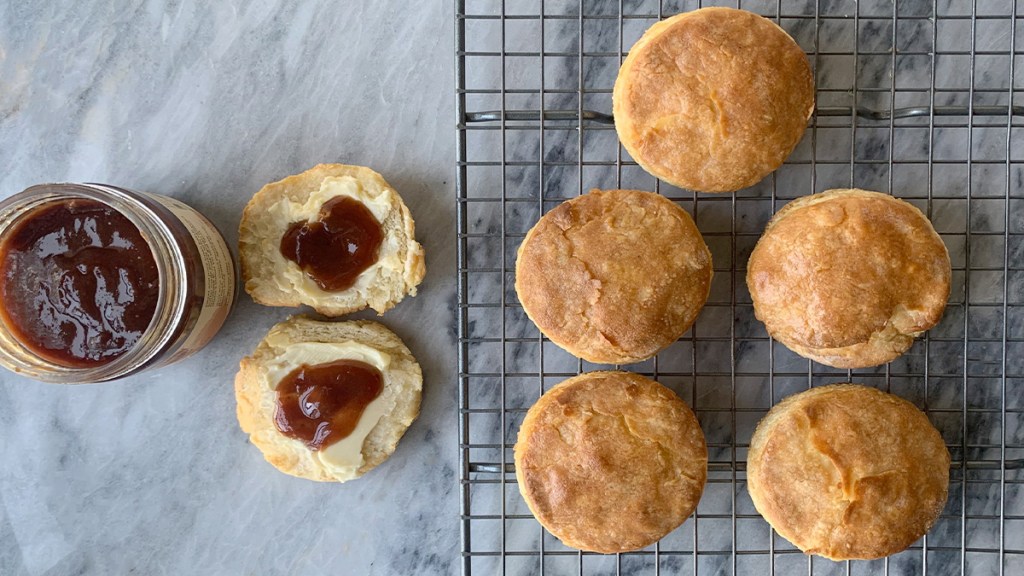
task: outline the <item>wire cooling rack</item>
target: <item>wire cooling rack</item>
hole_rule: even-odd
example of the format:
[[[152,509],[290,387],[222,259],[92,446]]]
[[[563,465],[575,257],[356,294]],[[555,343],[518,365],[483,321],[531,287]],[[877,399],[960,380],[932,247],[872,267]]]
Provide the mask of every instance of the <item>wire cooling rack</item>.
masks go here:
[[[663,17],[700,7],[698,1],[457,0],[456,5],[459,404],[462,570],[464,574],[863,574],[1024,574],[1024,155],[1024,107],[1014,105],[1021,89],[1024,40],[1016,0],[830,1],[779,0],[722,2],[770,17],[790,33],[806,51],[816,72],[817,111],[801,144],[782,168],[755,186],[732,195],[695,194],[660,183],[640,169],[619,146],[611,118],[611,89],[623,55],[647,27]],[[657,544],[638,552],[607,556],[568,549],[539,526],[518,493],[511,452],[523,414],[544,391],[563,379],[600,367],[575,359],[542,337],[523,312],[513,291],[515,252],[526,232],[544,211],[592,188],[631,188],[659,191],[691,212],[713,253],[716,274],[709,301],[692,330],[651,361],[622,368],[649,375],[678,392],[697,412],[709,445],[709,480],[695,515]],[[900,359],[877,369],[843,371],[808,362],[771,340],[754,317],[744,279],[747,257],[772,213],[794,198],[831,188],[855,187],[887,191],[922,208],[951,250],[954,289],[943,320]],[[934,529],[908,550],[884,560],[837,563],[805,556],[771,530],[754,509],[745,487],[745,457],[754,426],[774,403],[809,386],[851,380],[887,389],[921,406],[942,433],[953,457],[949,502]]]

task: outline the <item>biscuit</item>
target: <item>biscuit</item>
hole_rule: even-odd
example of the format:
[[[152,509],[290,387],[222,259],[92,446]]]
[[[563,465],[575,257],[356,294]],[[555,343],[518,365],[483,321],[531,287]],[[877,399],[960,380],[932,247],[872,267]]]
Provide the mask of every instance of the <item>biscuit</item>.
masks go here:
[[[750,257],[746,278],[756,317],[765,323],[768,333],[799,355],[830,366],[842,368],[871,367],[889,362],[908,350],[916,337],[939,322],[950,293],[951,264],[946,247],[925,216],[913,205],[885,194],[855,189],[826,191],[792,201],[772,217]]]
[[[747,486],[755,507],[779,534],[808,554],[814,554],[835,560],[880,558],[903,550],[931,529],[946,503],[949,478],[950,457],[942,438],[925,415],[912,404],[896,396],[861,385],[845,384],[818,387],[786,398],[760,422],[752,438],[748,456]]]
[[[596,190],[563,203],[543,216],[529,231],[518,250],[515,289],[526,313],[551,341],[576,356],[595,363],[616,364],[636,362],[649,358],[675,341],[692,325],[708,296],[712,275],[711,255],[691,217],[675,203],[655,193],[629,190]]]
[[[381,313],[395,306],[406,294],[414,295],[425,273],[423,248],[415,239],[415,227],[410,212],[396,191],[378,174],[369,168],[336,164],[322,164],[304,172],[267,185],[257,192],[245,207],[239,227],[239,249],[243,282],[246,290],[256,302],[270,306],[310,306],[326,316],[338,316],[369,307]],[[296,222],[314,222],[325,203],[337,197],[347,197],[361,203],[379,223],[383,238],[373,264],[358,274],[353,286],[340,290],[326,290],[299,265],[282,254],[282,238]]]
[[[567,380],[550,389],[530,408],[520,428],[515,449],[516,475],[520,491],[537,521],[566,545],[583,550],[614,553],[639,549],[652,544],[679,526],[694,510],[700,498],[707,475],[707,451],[703,433],[691,409],[669,389],[641,375],[622,372],[591,372]]]
[[[303,316],[294,316],[272,327],[251,356],[242,359],[235,381],[238,420],[243,431],[274,467],[287,474],[318,481],[344,482],[361,476],[387,459],[396,447],[399,440],[418,415],[422,388],[422,373],[418,364],[399,337],[379,323],[368,321],[322,322]],[[340,442],[315,450],[299,439],[286,436],[275,421],[280,408],[277,387],[282,377],[301,365],[318,365],[339,360],[356,360],[374,365],[380,372],[384,383],[379,395],[362,413],[359,426],[348,436],[354,445],[346,447]],[[348,448],[348,452],[338,452],[338,448]],[[375,423],[368,418],[377,418]]]
[[[619,139],[632,158],[650,174],[675,186],[705,192],[728,192],[751,186],[781,166],[802,137],[814,108],[815,87],[811,68],[805,53],[785,31],[768,19],[743,10],[713,7],[680,14],[654,24],[630,50],[621,67],[613,89],[613,114]]]

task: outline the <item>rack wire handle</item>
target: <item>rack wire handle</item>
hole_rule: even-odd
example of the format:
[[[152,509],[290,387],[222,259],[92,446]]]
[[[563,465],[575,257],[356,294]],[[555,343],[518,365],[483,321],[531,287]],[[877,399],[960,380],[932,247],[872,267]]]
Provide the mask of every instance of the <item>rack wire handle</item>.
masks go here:
[[[956,470],[961,470],[965,468],[971,470],[1002,470],[1002,463],[997,460],[970,460],[965,463],[961,461],[951,461],[950,468]],[[733,462],[708,462],[708,472],[719,472],[746,471],[746,462],[738,461],[733,468]],[[480,462],[468,464],[469,472],[474,473],[486,473],[499,474],[501,470],[501,463]],[[1005,460],[1005,470],[1017,470],[1024,469],[1024,458],[1014,460]],[[515,465],[508,462],[505,466],[505,474],[515,474]]]
[[[856,116],[863,119],[880,121],[894,119],[929,117],[933,115],[931,106],[899,107],[893,110],[881,110],[863,107],[825,107],[815,110],[818,117],[845,117]],[[1009,115],[1024,116],[1024,106],[994,106],[935,106],[933,116],[994,116],[1005,117]],[[492,110],[477,112],[466,112],[465,123],[499,122],[504,118],[505,122],[526,121],[537,121],[541,119],[541,110]],[[580,116],[577,110],[563,109],[561,110],[543,110],[544,121],[577,121]],[[582,110],[582,120],[609,125],[615,124],[613,115],[591,110]]]

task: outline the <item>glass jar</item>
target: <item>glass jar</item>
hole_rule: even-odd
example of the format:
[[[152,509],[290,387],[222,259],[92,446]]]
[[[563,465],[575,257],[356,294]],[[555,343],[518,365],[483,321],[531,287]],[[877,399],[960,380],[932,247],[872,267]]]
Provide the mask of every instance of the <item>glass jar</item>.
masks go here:
[[[61,183],[36,185],[0,202],[0,237],[4,237],[22,217],[29,216],[38,208],[63,201],[81,199],[97,201],[119,212],[135,225],[152,252],[159,277],[159,290],[154,316],[137,342],[124,352],[105,363],[86,367],[68,367],[43,358],[19,340],[15,333],[4,321],[0,321],[0,364],[17,373],[45,382],[69,384],[106,381],[174,363],[198,351],[212,339],[229,315],[237,294],[236,270],[232,256],[222,236],[211,222],[191,207],[172,198],[100,184]]]

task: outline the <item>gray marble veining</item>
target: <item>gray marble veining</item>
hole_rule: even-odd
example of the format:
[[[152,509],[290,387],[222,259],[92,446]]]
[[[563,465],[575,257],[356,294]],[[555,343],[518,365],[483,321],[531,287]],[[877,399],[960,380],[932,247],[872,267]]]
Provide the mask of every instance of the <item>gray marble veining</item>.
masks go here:
[[[323,485],[281,475],[248,442],[235,421],[232,382],[239,358],[251,351],[267,329],[292,311],[258,306],[242,292],[232,317],[213,343],[197,355],[171,367],[113,383],[73,387],[47,386],[1,371],[0,384],[0,575],[32,576],[82,574],[453,574],[458,556],[453,301],[454,249],[452,63],[452,3],[133,0],[114,2],[0,2],[0,197],[46,181],[99,181],[170,195],[184,200],[211,218],[234,246],[241,207],[261,185],[326,161],[372,166],[402,193],[416,220],[418,237],[426,248],[428,272],[419,293],[379,319],[403,337],[424,367],[423,411],[390,460],[364,478],[345,485]]]
[[[0,2],[0,197],[45,180],[100,181],[176,196],[210,216],[234,245],[239,212],[260,185],[329,160],[368,165],[378,170],[406,197],[427,253],[428,274],[419,293],[381,318],[404,338],[425,368],[423,413],[389,461],[364,478],[341,487],[283,477],[265,463],[236,426],[231,381],[238,361],[287,310],[257,306],[243,293],[232,317],[212,346],[179,365],[116,383],[75,387],[46,386],[0,372],[0,574],[448,574],[459,565],[454,310],[452,48],[453,3],[134,0],[118,2]],[[716,461],[730,460],[730,445],[746,443],[765,407],[808,385],[808,363],[777,344],[769,353],[763,326],[753,319],[741,274],[753,243],[774,209],[793,198],[832,187],[861,186],[895,192],[926,209],[949,246],[955,269],[952,302],[941,325],[890,368],[893,391],[929,408],[950,445],[972,444],[968,458],[998,458],[991,445],[1024,445],[1024,421],[1011,416],[1002,430],[999,338],[1024,339],[1024,305],[1001,309],[1004,285],[1013,303],[1024,303],[1024,274],[1001,272],[1004,250],[1013,263],[1024,260],[1023,147],[1014,146],[1007,174],[1005,119],[981,120],[969,138],[962,122],[942,119],[930,139],[926,118],[900,124],[890,143],[888,123],[823,118],[774,177],[738,194],[735,204],[660,186],[694,215],[714,254],[717,281],[694,331],[658,356],[664,382],[696,407]],[[971,70],[960,52],[972,49],[964,19],[940,19],[934,42],[928,18],[906,21],[893,36],[890,0],[822,0],[820,30],[807,18],[782,22],[805,49],[821,48],[815,62],[820,107],[865,106],[880,109],[928,104],[933,80],[936,105],[965,105]],[[628,162],[619,173],[616,134],[609,126],[547,132],[519,131],[505,141],[497,131],[469,132],[469,161],[543,161],[568,165],[469,168],[466,193],[473,198],[520,197],[544,202],[468,204],[468,232],[496,234],[504,221],[509,238],[470,238],[466,251],[468,269],[513,262],[520,237],[544,210],[591,187],[656,188],[654,179]],[[544,68],[529,57],[507,59],[505,72],[487,57],[467,57],[467,87],[531,89],[528,93],[467,95],[469,110],[538,109],[543,88],[545,109],[577,109],[577,81],[583,76],[585,108],[608,113],[618,55],[579,59],[579,22],[509,20],[504,49],[537,52],[544,25]],[[992,547],[999,539],[998,513],[1024,515],[1020,483],[1000,489],[990,471],[976,471],[967,485],[955,476],[947,514],[929,535],[931,574],[960,573],[959,546]],[[474,521],[471,551],[509,551],[569,551],[532,521],[514,485],[480,484],[470,492],[472,514],[525,515],[505,522]],[[734,539],[729,519],[692,519],[662,541],[661,573],[732,573],[729,555],[693,555],[692,550],[729,551]],[[513,372],[576,373],[579,362],[552,344],[527,341],[470,345],[470,372],[500,365]],[[738,514],[735,542],[739,551],[765,549],[771,536],[742,487],[719,475],[699,505],[702,516]],[[539,394],[536,377],[505,380],[506,422],[486,413],[472,416],[468,431],[471,443],[513,442],[522,412]],[[516,307],[469,309],[467,337],[538,338],[536,327]],[[655,570],[650,557],[549,556],[548,573],[649,573]],[[627,19],[620,39],[616,19],[587,19],[584,50],[608,55],[636,40],[651,21]],[[975,104],[1008,104],[1008,58],[992,54],[974,63]],[[469,272],[468,302],[515,301],[511,274]],[[481,19],[467,29],[467,46],[483,52],[501,50],[501,22]],[[1004,19],[981,20],[976,50],[1003,51],[1010,31]],[[500,406],[498,379],[478,378],[468,388],[469,408]],[[623,4],[639,14],[694,9],[697,0],[639,0]],[[774,562],[778,573],[805,572],[808,562],[801,554],[779,554]],[[503,561],[509,574],[533,574],[537,560],[524,554]],[[1024,347],[1011,341],[1006,373],[1024,375]],[[736,557],[737,573],[762,573],[766,565],[755,554]],[[890,572],[919,570],[920,552],[893,557]],[[929,16],[933,2],[899,2],[900,16]],[[588,14],[615,15],[619,1],[588,1]],[[885,368],[857,371],[856,379],[877,385],[887,381]],[[938,15],[970,13],[969,3],[941,0]],[[474,574],[497,572],[501,559],[474,557]],[[814,384],[844,379],[845,372],[813,367]],[[1008,403],[1018,409],[1024,378],[1009,378]],[[1005,527],[1007,546],[1024,547],[1020,522]],[[743,7],[771,14],[777,0],[744,0]],[[978,574],[992,571],[992,555],[976,555],[970,564]],[[576,3],[548,1],[548,14],[574,14]],[[814,2],[786,1],[786,13],[813,13]],[[509,12],[536,10],[535,0],[505,0]],[[816,574],[842,573],[845,566],[814,559]],[[473,449],[472,460],[497,462],[499,450]],[[979,13],[1000,13],[1002,0],[978,0]],[[494,12],[502,2],[468,2],[478,13]],[[936,58],[934,80],[925,50],[952,52]],[[1013,195],[1008,231],[1004,225],[1006,189]],[[898,45],[894,94],[889,48]],[[857,573],[876,573],[882,564],[855,564]],[[866,16],[857,29],[849,15],[858,9]],[[793,548],[775,536],[776,551]],[[919,376],[928,362],[928,388]],[[651,361],[630,368],[651,372]]]

